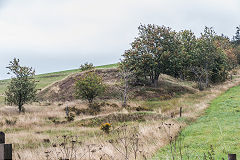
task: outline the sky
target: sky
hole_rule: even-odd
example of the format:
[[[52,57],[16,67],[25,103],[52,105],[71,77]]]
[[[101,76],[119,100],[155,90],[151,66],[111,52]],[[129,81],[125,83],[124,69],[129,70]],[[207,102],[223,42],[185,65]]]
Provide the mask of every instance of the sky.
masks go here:
[[[204,26],[213,27],[218,34],[223,34],[232,38],[236,31],[236,26],[240,25],[240,0],[133,0],[0,0],[0,79],[4,79],[9,78],[6,67],[9,63],[15,57],[20,59],[20,63],[25,66],[30,66],[34,68],[38,74],[77,68],[82,64],[86,62],[90,62],[96,65],[112,64],[118,62],[125,50],[130,49],[130,44],[138,34],[137,28],[141,24],[154,24],[167,26],[177,31],[185,29],[190,29],[198,35],[203,31]]]

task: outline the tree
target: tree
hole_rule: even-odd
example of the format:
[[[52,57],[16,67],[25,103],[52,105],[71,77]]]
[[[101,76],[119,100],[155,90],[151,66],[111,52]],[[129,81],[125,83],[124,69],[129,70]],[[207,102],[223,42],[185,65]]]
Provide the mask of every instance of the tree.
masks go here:
[[[223,36],[218,36],[213,29],[214,28],[205,27],[204,31],[198,39],[191,30],[184,30],[178,33],[172,30],[168,27],[155,25],[139,25],[139,34],[131,44],[131,48],[123,54],[124,59],[120,62],[136,77],[136,84],[148,84],[149,80],[152,85],[157,86],[158,78],[160,74],[167,74],[177,78],[193,80],[197,81],[202,90],[204,86],[208,87],[210,83],[217,83],[226,80],[229,70],[233,69],[236,65],[237,60],[240,62],[239,48],[233,47],[227,37]]]
[[[180,42],[180,46],[179,44],[180,49],[177,56],[175,58],[175,66],[178,73],[177,74],[179,78],[183,79],[183,80],[187,78],[191,80],[192,74],[191,75],[192,70],[189,70],[189,65],[190,67],[193,63],[195,58],[194,55],[196,51],[197,45],[197,39],[193,32],[190,30],[183,30],[178,33],[178,38]]]
[[[135,76],[121,63],[119,69],[119,73],[121,77],[122,81],[122,86],[120,90],[122,91],[123,99],[123,101],[122,106],[125,107],[127,106],[128,95],[129,89],[129,84],[131,80],[131,77]]]
[[[100,94],[104,92],[105,88],[104,84],[103,83],[102,78],[99,76],[94,72],[89,72],[84,75],[80,77],[76,80],[75,88],[75,92],[76,98],[80,98],[80,97],[84,99],[88,100],[89,104],[91,104],[96,97],[100,95]]]
[[[228,57],[227,53],[223,52],[226,48],[225,39],[223,42],[223,37],[217,36],[215,32],[212,28],[205,27],[204,31],[201,35],[197,40],[197,46],[194,52],[193,53],[193,60],[190,66],[194,68],[195,71],[193,72],[195,76],[195,80],[199,79],[200,76],[202,78],[200,79],[205,79],[205,87],[209,87],[210,82],[211,83],[215,83],[223,81],[226,79],[228,70],[230,69],[230,65],[228,63],[230,56]]]
[[[227,57],[227,62],[228,60],[227,65],[228,63],[226,70],[231,70],[237,67],[238,61],[238,54],[237,54],[233,44],[231,44],[231,42],[229,38],[226,36],[222,35],[220,36],[216,36],[215,41],[215,45],[216,45],[218,49],[222,50]]]
[[[233,43],[236,45],[240,45],[240,26],[239,26],[237,27],[236,28],[236,32],[234,37],[233,38]]]
[[[139,36],[135,38],[131,45],[131,49],[125,51],[122,62],[129,71],[133,73],[136,77],[138,82],[142,80],[150,80],[150,83],[156,87],[160,73],[172,73],[172,69],[170,67],[169,62],[170,64],[169,57],[173,54],[177,55],[178,49],[178,42],[176,36],[176,32],[172,31],[171,28],[163,26],[154,25],[148,24],[150,25],[140,25],[138,28],[139,32]]]
[[[211,28],[205,27],[204,31],[205,32],[201,33],[201,37],[199,39],[198,43],[199,47],[199,51],[200,55],[198,58],[200,58],[200,64],[205,71],[206,76],[205,77],[205,83],[208,88],[209,84],[209,77],[213,63],[214,63],[214,58],[216,51],[217,50],[215,45],[214,44],[214,39],[216,35],[215,31]]]
[[[7,67],[14,75],[14,76],[11,80],[10,84],[7,86],[7,90],[5,92],[6,97],[5,100],[7,104],[13,105],[17,105],[20,113],[21,112],[23,111],[23,105],[29,102],[31,102],[35,100],[37,91],[36,86],[36,82],[34,79],[35,71],[31,68],[33,67],[20,66],[19,61],[19,59],[14,58],[12,62],[11,60],[10,63],[8,67]]]

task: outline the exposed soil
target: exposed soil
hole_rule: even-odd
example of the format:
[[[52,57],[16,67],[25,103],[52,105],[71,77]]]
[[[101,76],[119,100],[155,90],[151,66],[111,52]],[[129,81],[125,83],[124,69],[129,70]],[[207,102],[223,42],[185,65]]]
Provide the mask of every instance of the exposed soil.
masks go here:
[[[56,82],[53,84],[47,87],[39,92],[38,95],[39,100],[46,101],[71,101],[75,99],[74,92],[75,81],[76,81],[78,77],[82,76],[91,71],[86,71],[84,72],[83,72],[71,75],[60,81]],[[110,87],[112,83],[113,84],[117,83],[120,78],[119,79],[118,70],[116,69],[95,69],[97,70],[93,70],[100,76],[101,76],[104,82],[105,83]]]
[[[169,76],[161,75],[159,79],[159,86],[156,88],[148,86],[140,86],[132,87],[129,92],[130,99],[144,100],[154,98],[169,99],[179,94],[189,93],[193,93],[197,90],[189,86],[187,86],[180,83],[179,84],[180,80],[175,79]],[[75,100],[74,91],[75,82],[78,77],[82,76],[88,72],[93,72],[91,71],[82,72],[75,74],[71,75],[62,80],[55,83],[47,87],[38,93],[38,97],[40,101],[44,101],[57,102],[62,101],[62,102]],[[121,83],[121,79],[119,74],[118,69],[111,68],[113,69],[96,69],[94,70],[98,75],[102,77],[103,81],[106,85],[106,92],[98,98],[105,100],[106,99],[121,99],[122,95]]]

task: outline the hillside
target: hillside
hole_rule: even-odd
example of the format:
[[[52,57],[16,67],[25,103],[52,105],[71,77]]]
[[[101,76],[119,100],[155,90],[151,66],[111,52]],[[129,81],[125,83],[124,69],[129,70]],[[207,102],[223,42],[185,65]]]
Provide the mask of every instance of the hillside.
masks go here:
[[[171,77],[166,75],[161,75],[159,81],[159,87],[156,88],[147,86],[139,86],[131,87],[129,93],[131,99],[141,100],[145,100],[153,98],[169,99],[177,95],[188,93],[193,93],[197,90],[190,85],[184,84],[184,82]],[[38,97],[40,101],[48,101],[53,102],[62,101],[62,102],[75,100],[74,93],[75,92],[74,88],[75,82],[78,77],[82,76],[88,72],[93,72],[91,71],[82,72],[73,74],[68,76],[62,80],[56,82],[40,91]],[[98,98],[103,99],[101,100],[108,99],[115,99],[120,100],[122,92],[121,82],[121,78],[119,72],[117,68],[107,69],[95,69],[94,72],[101,76],[105,85],[106,85],[106,92]]]
[[[16,107],[12,106],[4,106],[0,107],[0,112],[2,116],[0,120],[1,125],[0,129],[6,133],[8,142],[14,144],[14,157],[21,156],[21,159],[43,159],[46,150],[55,150],[51,143],[59,142],[58,137],[65,136],[78,136],[83,145],[80,147],[86,147],[90,143],[97,145],[102,145],[104,151],[116,156],[116,159],[122,159],[122,155],[117,152],[108,142],[111,139],[115,140],[119,138],[115,130],[126,124],[129,129],[138,128],[140,147],[144,152],[145,156],[149,158],[157,152],[160,148],[165,146],[169,143],[166,129],[168,124],[172,124],[171,134],[174,138],[178,134],[181,129],[194,123],[197,118],[203,114],[209,103],[227,89],[240,84],[239,71],[233,76],[233,80],[229,80],[224,83],[214,86],[201,92],[195,89],[195,83],[187,81],[183,81],[164,74],[159,77],[159,86],[156,88],[149,86],[138,86],[131,88],[130,93],[131,98],[128,103],[130,105],[124,109],[121,105],[120,79],[117,68],[99,68],[94,71],[102,77],[104,82],[108,88],[105,94],[98,98],[101,108],[99,112],[95,113],[89,112],[87,102],[74,99],[74,84],[77,77],[85,74],[90,71],[81,72],[79,71],[70,73],[59,80],[47,85],[39,92],[38,96],[42,102],[25,105],[26,112],[23,114],[19,114]],[[110,134],[105,134],[99,129],[101,124],[109,122],[112,126]],[[39,83],[43,85],[46,79],[61,78],[56,74],[42,75],[42,79]],[[67,121],[65,111],[67,105],[71,111],[75,116],[73,121]],[[179,107],[183,108],[182,118],[179,117]],[[91,156],[101,157],[101,152],[97,152]],[[156,157],[164,156],[161,151]],[[202,124],[208,122],[204,122],[199,126],[194,127],[200,129]],[[185,137],[193,136],[188,132]],[[220,101],[216,106],[223,104]],[[169,150],[164,148],[167,154]],[[209,132],[210,128],[205,132]]]
[[[72,74],[81,72],[81,70],[79,69],[74,69],[72,70],[68,70],[56,72],[43,74],[37,75],[35,77],[36,80],[38,81],[37,86],[38,89],[42,89],[47,86],[52,84],[53,83],[61,80]],[[4,99],[4,95],[3,97],[7,84],[11,81],[8,79],[4,80],[0,80],[0,104],[3,103]],[[95,68],[114,68],[118,66],[118,64],[111,64],[107,65],[98,66]]]
[[[56,82],[40,91],[38,95],[38,99],[44,101],[71,101],[75,99],[74,96],[74,88],[75,82],[79,76],[81,76],[90,71],[87,71],[83,72],[72,74],[68,76],[62,80]],[[120,78],[118,74],[118,70],[113,68],[111,69],[95,69],[94,72],[95,72],[100,76],[101,76],[105,84],[108,84],[107,90],[108,92],[113,91],[118,89],[113,89],[114,85],[115,84],[119,84],[120,82]],[[114,93],[110,94],[113,95],[113,94]]]
[[[137,87],[132,89],[132,93],[138,93],[133,100],[129,101],[130,108],[121,108],[121,100],[113,99],[107,99],[101,100],[101,110],[96,116],[86,112],[87,103],[83,101],[75,101],[60,103],[36,103],[24,106],[26,110],[25,114],[19,114],[17,108],[13,106],[8,106],[0,107],[0,112],[2,116],[0,120],[1,127],[1,131],[5,132],[7,136],[7,141],[14,144],[14,154],[15,160],[20,155],[22,159],[44,159],[46,150],[50,150],[54,152],[55,148],[51,144],[55,142],[61,142],[58,138],[66,135],[71,136],[77,136],[83,145],[79,146],[83,148],[87,147],[89,143],[103,146],[103,151],[115,156],[116,159],[123,159],[121,155],[107,142],[112,139],[115,140],[119,138],[114,130],[124,125],[128,125],[129,129],[136,127],[138,128],[139,140],[141,144],[140,148],[144,151],[145,156],[149,158],[160,148],[168,144],[168,136],[162,125],[169,124],[173,125],[171,130],[172,136],[176,136],[181,128],[179,126],[184,127],[191,124],[200,116],[202,115],[210,102],[213,99],[231,87],[239,84],[240,80],[238,72],[231,80],[201,92],[197,91],[193,88],[194,83],[185,81],[178,80],[166,75],[161,75],[158,88],[144,87]],[[114,78],[116,73],[116,69],[100,69],[95,72],[103,75],[107,73],[112,76],[105,79],[105,83],[108,82],[113,86],[115,83]],[[70,75],[64,79],[46,87],[43,91],[64,83],[83,72]],[[66,121],[66,116],[65,109],[68,105],[75,114],[74,120],[70,122]],[[112,125],[110,134],[105,134],[99,129],[101,124],[108,122]],[[179,107],[183,108],[182,118],[179,118]],[[101,156],[101,152],[97,152],[91,154],[96,157]],[[142,110],[137,110],[138,105],[142,107]],[[165,96],[157,96],[162,94],[163,92]],[[188,92],[183,92],[185,88]],[[47,93],[52,94],[51,92],[45,92]]]

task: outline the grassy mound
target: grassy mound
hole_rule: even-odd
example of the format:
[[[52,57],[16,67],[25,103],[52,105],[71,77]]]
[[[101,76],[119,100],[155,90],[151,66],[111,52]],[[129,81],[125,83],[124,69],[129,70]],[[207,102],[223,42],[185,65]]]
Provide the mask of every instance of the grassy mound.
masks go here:
[[[148,100],[154,98],[159,98],[162,100],[170,99],[178,95],[186,93],[193,93],[197,90],[193,88],[194,83],[179,80],[167,75],[161,75],[159,79],[159,86],[156,88],[149,86],[136,86],[131,88],[129,92],[129,98],[139,100]],[[81,72],[73,74],[67,77],[60,81],[58,81],[40,91],[38,95],[39,100],[44,101],[71,101],[75,99],[74,94],[74,87],[77,77],[81,76],[91,71],[84,71],[86,72]],[[119,72],[117,68],[110,68],[106,69],[96,69],[95,72],[104,79],[103,81],[106,85],[106,92],[98,98],[103,100],[108,99],[116,99],[121,100],[122,95],[121,88],[121,78]]]
[[[68,70],[56,72],[43,74],[37,75],[35,77],[36,80],[38,81],[37,86],[38,89],[43,89],[48,86],[49,86],[54,83],[58,81],[60,81],[68,76],[72,74],[75,74],[81,72],[81,70],[79,69],[71,69],[73,70]],[[4,93],[6,89],[6,86],[9,84],[10,80],[11,79],[8,79],[4,80],[0,80],[0,104],[4,102]],[[110,65],[97,66],[96,68],[100,69],[107,68],[115,68],[119,65],[117,64],[108,64]]]
[[[102,124],[107,122],[112,124],[128,122],[133,121],[141,122],[153,120],[158,120],[162,118],[163,118],[161,114],[159,114],[151,112],[136,112],[134,113],[113,113],[108,115],[104,115],[85,119],[74,122],[75,123],[70,125],[74,126],[78,126],[93,127],[99,126]]]

